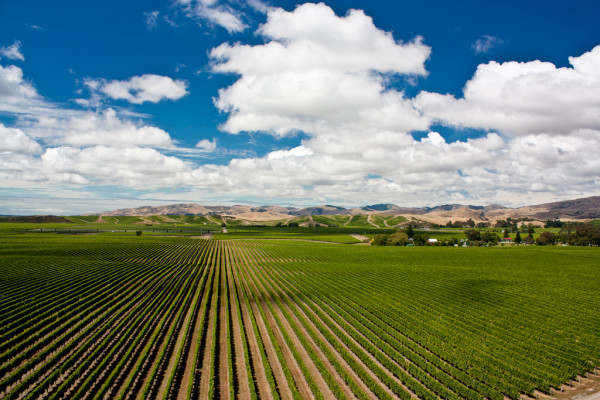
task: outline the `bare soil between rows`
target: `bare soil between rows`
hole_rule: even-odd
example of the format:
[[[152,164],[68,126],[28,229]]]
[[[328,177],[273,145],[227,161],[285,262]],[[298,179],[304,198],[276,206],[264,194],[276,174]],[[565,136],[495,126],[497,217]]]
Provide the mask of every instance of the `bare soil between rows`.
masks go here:
[[[553,391],[552,398],[559,400],[600,400],[600,375],[590,373],[587,378],[582,376],[581,382],[574,382],[572,386],[563,385],[563,392],[559,392]],[[597,374],[600,371],[596,370]]]

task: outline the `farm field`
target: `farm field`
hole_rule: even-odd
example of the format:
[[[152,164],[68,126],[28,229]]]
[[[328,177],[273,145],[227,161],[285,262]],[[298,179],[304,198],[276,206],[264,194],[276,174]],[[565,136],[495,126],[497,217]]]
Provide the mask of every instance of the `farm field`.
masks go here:
[[[221,398],[300,399],[308,398],[461,399],[547,398],[564,384],[600,367],[600,250],[596,248],[522,247],[507,248],[377,247],[270,239],[244,239],[242,235],[216,235],[211,239],[149,235],[23,233],[0,235],[0,398],[13,399],[155,399]]]

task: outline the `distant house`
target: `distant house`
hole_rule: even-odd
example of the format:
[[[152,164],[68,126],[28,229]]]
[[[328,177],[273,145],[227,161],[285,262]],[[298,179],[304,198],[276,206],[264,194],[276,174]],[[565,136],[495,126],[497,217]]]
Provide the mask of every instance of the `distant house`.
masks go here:
[[[434,244],[438,243],[438,240],[434,238],[432,239],[428,239],[428,243],[430,244]]]
[[[505,238],[504,237],[501,241],[501,243],[513,243],[513,239],[509,237]]]

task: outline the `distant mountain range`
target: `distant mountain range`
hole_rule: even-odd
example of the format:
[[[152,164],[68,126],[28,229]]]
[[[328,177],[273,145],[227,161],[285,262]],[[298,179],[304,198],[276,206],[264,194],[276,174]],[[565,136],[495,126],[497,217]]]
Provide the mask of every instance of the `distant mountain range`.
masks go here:
[[[509,218],[529,218],[535,220],[544,221],[549,219],[576,220],[586,220],[600,218],[600,196],[514,208],[509,208],[498,205],[480,206],[449,204],[432,207],[403,207],[393,204],[377,204],[356,208],[347,208],[331,205],[302,208],[286,207],[267,205],[258,207],[241,205],[227,206],[210,206],[193,203],[187,204],[178,204],[121,209],[87,215],[120,216],[185,215],[212,215],[216,214],[233,217],[237,219],[251,221],[264,221],[281,220],[297,216],[377,214],[400,215],[434,223],[444,223],[449,220],[458,221],[464,221],[470,218],[477,222],[484,221],[494,221]]]

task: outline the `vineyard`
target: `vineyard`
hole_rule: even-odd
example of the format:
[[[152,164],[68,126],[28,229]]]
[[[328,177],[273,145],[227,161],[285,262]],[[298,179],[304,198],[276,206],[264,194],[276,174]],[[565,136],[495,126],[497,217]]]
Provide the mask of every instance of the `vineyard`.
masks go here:
[[[206,399],[210,398],[295,399],[500,399],[545,398],[600,366],[600,250],[592,248],[388,248],[282,240],[208,239],[195,237],[29,234],[0,236],[0,399]]]

